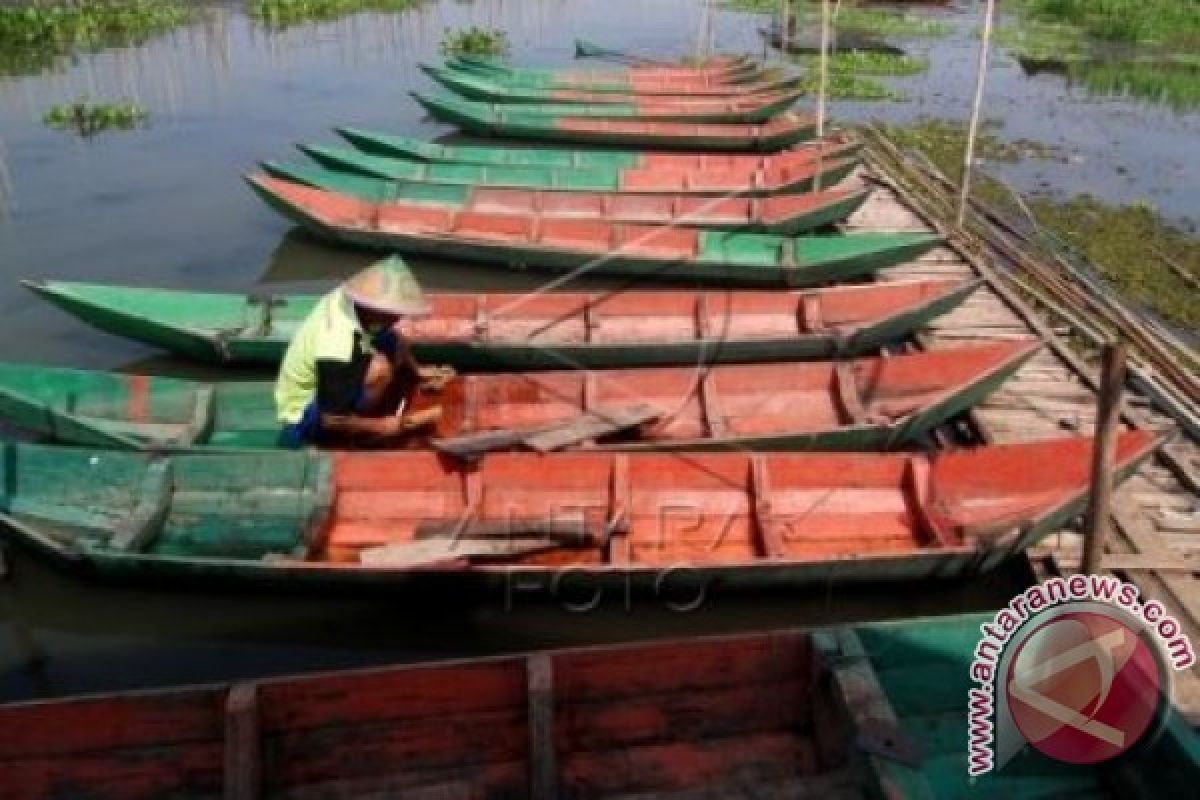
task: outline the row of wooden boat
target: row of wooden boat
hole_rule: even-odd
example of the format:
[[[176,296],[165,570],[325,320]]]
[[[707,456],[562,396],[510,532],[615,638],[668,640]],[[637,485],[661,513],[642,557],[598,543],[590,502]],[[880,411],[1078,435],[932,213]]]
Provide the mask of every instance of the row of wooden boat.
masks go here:
[[[1053,764],[1027,749],[1001,770],[978,778],[968,777],[970,658],[987,614],[964,614],[808,632],[798,630],[575,649],[91,696],[0,706],[0,728],[20,733],[0,740],[0,793],[13,800],[69,796],[108,800],[172,797],[363,797],[624,800],[725,798],[743,800],[1006,797],[1128,798],[1134,800],[1189,796],[1200,777],[1200,757],[1194,732],[1176,715],[1136,758],[1089,766]]]
[[[620,291],[609,294],[433,295],[431,316],[413,321],[408,336],[419,359],[474,371],[637,368],[629,371],[469,376],[453,380],[439,396],[413,395],[414,411],[437,403],[444,412],[433,431],[397,452],[271,452],[267,387],[251,384],[207,386],[155,379],[9,367],[0,383],[0,411],[21,425],[59,440],[141,452],[7,445],[4,515],[12,535],[59,562],[116,578],[221,579],[317,586],[390,588],[423,581],[491,585],[517,574],[544,576],[566,565],[595,580],[652,581],[664,566],[690,565],[698,576],[736,585],[795,584],[830,578],[957,576],[989,568],[1076,514],[1086,498],[1090,441],[1077,439],[931,456],[912,454],[661,453],[636,451],[762,448],[884,449],[910,443],[991,391],[1033,351],[1026,343],[879,358],[877,351],[963,301],[975,284],[927,281],[774,292]],[[527,151],[522,155],[473,146],[436,149],[353,131],[353,151],[307,148],[339,191],[258,174],[249,181],[264,200],[311,231],[350,244],[562,271],[583,269],[635,277],[719,281],[738,287],[817,285],[861,276],[928,251],[940,238],[916,233],[788,236],[676,225],[684,216],[757,225],[777,212],[792,225],[810,204],[853,195],[717,199],[710,208],[603,187],[490,192],[473,184],[496,170],[551,170],[596,158],[596,169],[675,173],[726,170],[743,189],[762,171],[818,169],[828,153],[854,144],[841,137],[771,157]],[[231,295],[47,282],[30,287],[92,325],[182,354],[222,362],[275,363],[317,298]],[[626,71],[625,78],[745,87],[761,78],[751,63],[718,68]],[[519,84],[562,78],[466,59],[456,66]],[[1117,461],[1125,474],[1155,446],[1154,437],[1135,433],[1122,438]],[[190,448],[268,449],[254,453],[187,453]]]

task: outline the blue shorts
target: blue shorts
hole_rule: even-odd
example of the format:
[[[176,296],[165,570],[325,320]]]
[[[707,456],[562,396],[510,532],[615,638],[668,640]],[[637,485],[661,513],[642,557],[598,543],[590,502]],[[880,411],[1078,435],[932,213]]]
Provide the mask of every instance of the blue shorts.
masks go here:
[[[283,425],[278,442],[281,447],[292,449],[300,449],[307,445],[319,443],[321,432],[321,413],[314,398],[305,408],[300,420],[295,423]],[[355,410],[361,410],[365,397],[364,388],[360,386],[355,397],[354,406]]]

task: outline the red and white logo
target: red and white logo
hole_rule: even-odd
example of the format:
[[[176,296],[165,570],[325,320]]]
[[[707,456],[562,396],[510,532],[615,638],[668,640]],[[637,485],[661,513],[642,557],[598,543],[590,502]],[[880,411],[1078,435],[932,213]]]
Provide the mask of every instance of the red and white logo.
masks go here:
[[[1068,763],[1091,764],[1114,758],[1137,744],[1157,720],[1166,677],[1160,660],[1142,634],[1111,613],[1065,611],[1038,625],[1014,647],[1003,684],[1012,720],[1024,739],[1047,756]]]

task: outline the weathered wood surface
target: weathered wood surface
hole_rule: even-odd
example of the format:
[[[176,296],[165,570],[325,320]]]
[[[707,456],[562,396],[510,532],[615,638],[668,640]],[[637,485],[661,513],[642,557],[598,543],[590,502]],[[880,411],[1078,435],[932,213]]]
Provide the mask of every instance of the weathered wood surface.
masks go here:
[[[1114,527],[1106,548],[1120,576],[1135,582],[1144,597],[1157,599],[1180,621],[1194,645],[1200,640],[1200,573],[1178,568],[1180,551],[1200,551],[1200,487],[1197,483],[1200,445],[1181,435],[1167,447],[1165,457],[1148,462],[1113,495]],[[1048,348],[1025,363],[1002,389],[983,401],[972,414],[980,430],[997,443],[1018,442],[1094,432],[1098,365],[1087,365],[1088,374],[1080,374],[1080,363]],[[1041,337],[1027,319],[1032,310],[1012,306],[990,282],[958,308],[934,321],[920,338],[928,349],[959,348],[974,338]],[[877,186],[863,206],[845,222],[844,230],[930,230],[934,228],[888,186]],[[906,280],[935,274],[941,278],[989,277],[950,247],[939,247],[913,262],[879,272],[879,280]],[[1080,567],[1081,549],[1078,533],[1067,531],[1049,537],[1030,555],[1052,560],[1061,571],[1075,571]],[[1171,418],[1157,410],[1144,394],[1129,386],[1124,421],[1161,431],[1175,428]],[[1200,719],[1200,667],[1178,675],[1173,689],[1177,706],[1194,721]],[[1177,567],[1150,569],[1174,557]],[[1043,322],[1043,332],[1061,333],[1061,329]]]

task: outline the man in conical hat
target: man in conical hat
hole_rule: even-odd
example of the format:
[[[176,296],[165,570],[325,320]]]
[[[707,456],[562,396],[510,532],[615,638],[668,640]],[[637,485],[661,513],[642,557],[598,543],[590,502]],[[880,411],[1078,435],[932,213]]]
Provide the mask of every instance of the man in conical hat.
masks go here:
[[[420,286],[401,260],[393,257],[367,268],[321,298],[295,334],[287,349],[276,383],[275,398],[278,417],[283,426],[280,442],[291,447],[319,444],[377,441],[397,437],[437,419],[439,408],[404,416],[405,395],[420,373],[399,327],[403,320],[426,315],[430,310]]]

